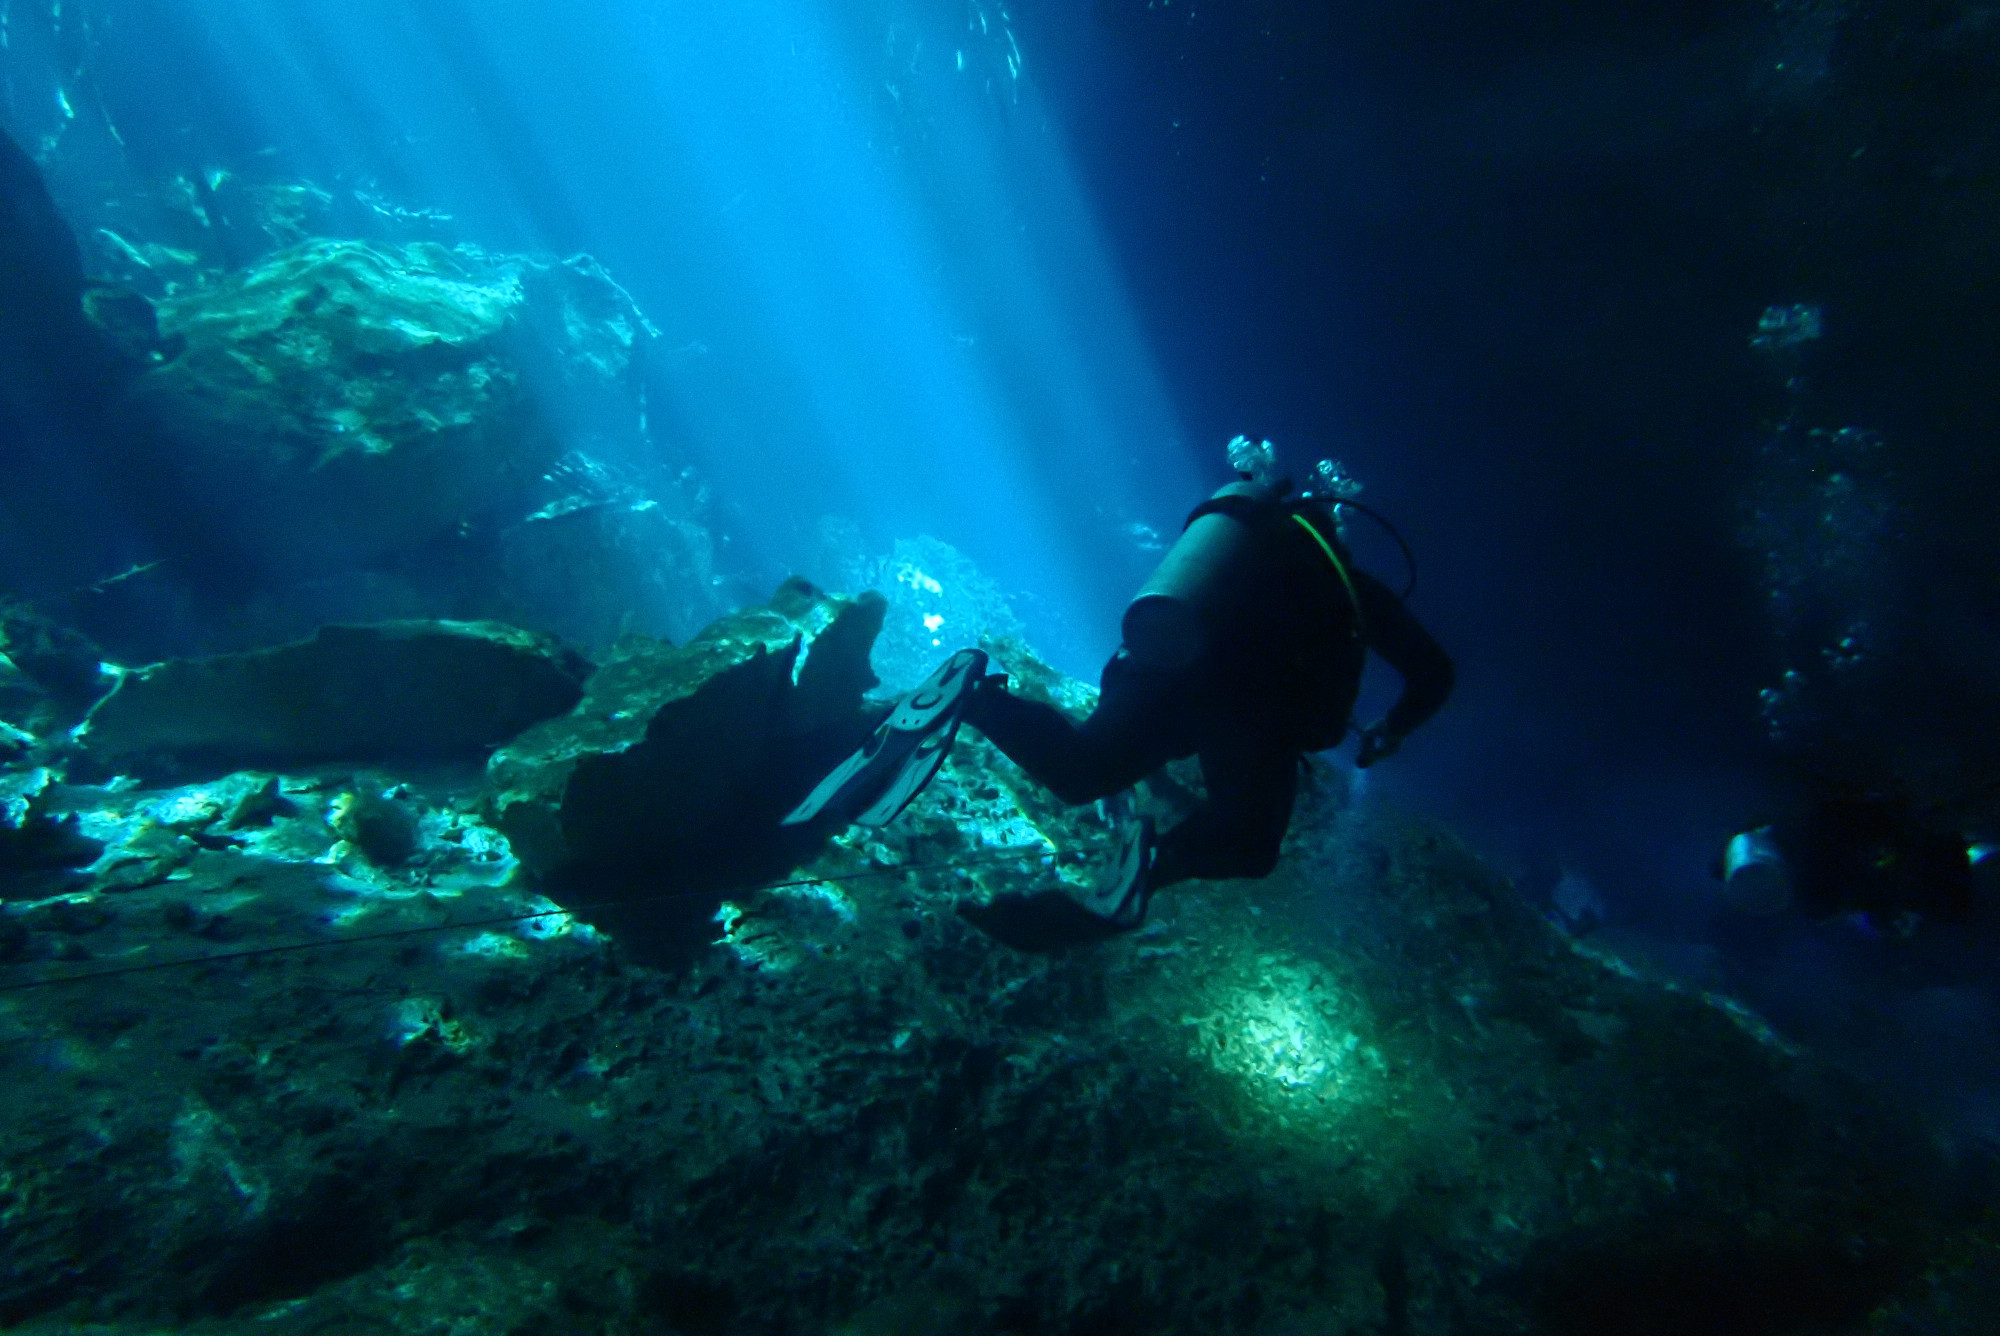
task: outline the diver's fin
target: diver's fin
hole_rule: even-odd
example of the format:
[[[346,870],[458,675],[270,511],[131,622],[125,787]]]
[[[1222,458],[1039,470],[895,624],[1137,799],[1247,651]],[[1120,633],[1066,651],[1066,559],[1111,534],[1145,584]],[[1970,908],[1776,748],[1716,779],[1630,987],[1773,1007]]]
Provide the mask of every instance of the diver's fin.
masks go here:
[[[781,820],[783,825],[803,824],[814,819],[850,786],[860,787],[857,781],[868,770],[892,735],[885,729],[878,729],[862,747],[849,756],[823,778],[806,799]]]
[[[1153,817],[1143,816],[1130,822],[1125,829],[1118,859],[1111,878],[1099,886],[1094,894],[1085,901],[1085,907],[1112,923],[1121,931],[1136,929],[1144,922],[1153,892],[1152,873],[1158,854],[1158,841]]]
[[[1033,894],[1003,893],[984,903],[961,903],[958,913],[993,939],[1023,952],[1048,952],[1101,941],[1143,925],[1150,903],[1152,868],[1158,853],[1152,818],[1134,820],[1127,828],[1113,876],[1088,894],[1056,889]]]
[[[889,824],[917,797],[939,770],[949,754],[958,729],[958,718],[954,713],[942,726],[920,735],[897,733],[898,738],[916,738],[916,743],[890,780],[889,785],[876,800],[851,820],[854,824],[877,827]]]
[[[800,825],[827,814],[844,813],[850,822],[874,826],[885,825],[906,808],[936,774],[951,749],[969,688],[983,677],[988,655],[979,649],[960,650],[914,690],[902,697],[867,742],[826,776],[780,824]]]
[[[903,732],[926,732],[936,727],[948,714],[954,723],[964,703],[966,692],[985,675],[988,657],[984,651],[975,648],[958,651],[916,688],[901,698],[885,723],[884,727]]]

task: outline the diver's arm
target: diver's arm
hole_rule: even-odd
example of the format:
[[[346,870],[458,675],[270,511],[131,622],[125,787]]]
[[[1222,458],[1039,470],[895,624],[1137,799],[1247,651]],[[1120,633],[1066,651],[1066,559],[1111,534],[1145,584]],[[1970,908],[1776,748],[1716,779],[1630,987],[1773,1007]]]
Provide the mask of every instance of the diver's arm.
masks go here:
[[[1403,677],[1403,692],[1378,728],[1398,741],[1424,723],[1442,707],[1454,688],[1455,672],[1452,660],[1394,592],[1373,576],[1357,570],[1352,574],[1365,617],[1368,644]]]

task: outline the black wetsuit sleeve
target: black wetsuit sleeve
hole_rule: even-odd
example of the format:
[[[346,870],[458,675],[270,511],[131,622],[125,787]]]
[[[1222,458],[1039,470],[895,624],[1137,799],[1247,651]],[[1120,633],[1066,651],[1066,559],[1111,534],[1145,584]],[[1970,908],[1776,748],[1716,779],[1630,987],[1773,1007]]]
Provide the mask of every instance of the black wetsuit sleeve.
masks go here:
[[[1367,644],[1403,677],[1403,692],[1384,720],[1389,731],[1399,737],[1408,734],[1435,714],[1451,695],[1456,677],[1452,660],[1394,592],[1367,572],[1356,571],[1353,578],[1366,620]]]

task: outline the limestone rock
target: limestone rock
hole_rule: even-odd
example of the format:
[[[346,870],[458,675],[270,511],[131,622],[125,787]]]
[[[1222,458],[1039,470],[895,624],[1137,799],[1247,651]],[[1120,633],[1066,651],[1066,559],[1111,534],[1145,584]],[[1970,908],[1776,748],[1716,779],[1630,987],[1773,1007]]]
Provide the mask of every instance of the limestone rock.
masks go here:
[[[127,518],[106,522],[126,496],[143,495],[161,511],[172,512],[165,488],[126,464],[104,412],[124,383],[164,354],[146,332],[155,316],[145,297],[87,280],[75,236],[58,210],[35,161],[5,132],[0,130],[0,438],[6,486],[0,488],[0,584],[12,591],[52,593],[100,580],[128,556],[135,528]]]
[[[0,695],[19,693],[24,685],[46,697],[55,714],[72,723],[114,686],[114,679],[102,664],[106,654],[85,636],[46,617],[26,603],[0,597],[0,655],[7,667],[0,667]],[[10,679],[17,674],[26,683],[10,687]]]
[[[869,729],[861,695],[877,682],[867,660],[885,608],[880,597],[830,598],[800,579],[783,585],[769,604],[719,619],[683,648],[645,640],[630,640],[592,677],[576,710],[531,729],[491,758],[486,810],[528,868],[547,877],[590,875],[596,884],[637,877],[686,891],[779,871],[825,832],[780,831],[776,820]]]
[[[475,759],[534,723],[560,714],[578,701],[589,664],[550,638],[492,623],[413,621],[323,628],[311,639],[251,652],[168,662],[132,671],[91,714],[80,737],[90,762],[147,776],[216,773],[252,766],[294,766],[341,760]]]
[[[101,851],[101,844],[79,835],[74,815],[53,815],[46,809],[55,777],[45,768],[40,767],[0,775],[0,875],[74,867],[92,862]]]
[[[567,263],[486,253],[473,246],[316,239],[281,250],[249,268],[164,300],[159,327],[182,349],[174,361],[145,375],[132,389],[132,408],[161,431],[182,465],[234,511],[270,568],[303,572],[334,569],[408,548],[519,498],[562,453],[562,435],[639,416],[628,379],[649,329],[627,296],[586,256]],[[282,518],[258,526],[256,514]]]
[[[249,270],[165,302],[162,327],[185,340],[184,356],[140,381],[134,397],[171,436],[171,447],[219,492],[250,496],[283,517],[282,533],[260,534],[287,563],[311,569],[329,557],[377,553],[413,543],[503,496],[550,456],[550,443],[533,439],[526,400],[501,339],[525,297],[518,273],[430,243],[384,248],[359,242],[318,241],[276,254]]]
[[[84,318],[83,301],[86,284],[76,240],[58,211],[34,161],[10,136],[0,131],[0,410],[21,390],[62,403],[86,392],[111,367],[111,353]]]
[[[496,567],[506,596],[532,624],[600,654],[619,640],[634,633],[681,642],[690,640],[710,622],[750,598],[723,598],[716,543],[681,480],[662,469],[619,465],[578,450],[568,452],[537,486],[537,508],[498,535]]]

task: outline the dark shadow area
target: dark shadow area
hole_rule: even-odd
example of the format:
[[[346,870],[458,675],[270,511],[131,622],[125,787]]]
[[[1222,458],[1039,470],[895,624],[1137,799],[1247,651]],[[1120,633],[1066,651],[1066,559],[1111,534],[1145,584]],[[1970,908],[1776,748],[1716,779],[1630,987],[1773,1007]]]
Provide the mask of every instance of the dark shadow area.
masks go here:
[[[807,647],[799,640],[777,654],[759,650],[657,710],[637,744],[598,752],[580,759],[562,791],[559,817],[565,841],[579,856],[548,875],[546,892],[614,936],[633,959],[656,965],[677,966],[717,937],[714,917],[721,900],[785,876],[804,864],[844,825],[830,818],[788,827],[780,820],[873,731],[885,707],[862,705],[862,693],[875,684],[867,653],[880,629],[885,603],[876,595],[847,606]],[[810,585],[793,581],[778,597],[821,597]]]
[[[360,1184],[330,1181],[300,1201],[284,1217],[261,1222],[252,1240],[227,1250],[225,1262],[202,1287],[196,1313],[225,1315],[253,1303],[266,1303],[307,1294],[319,1286],[363,1270],[376,1263],[393,1243],[393,1215]],[[199,1268],[207,1258],[191,1257],[183,1260]]]
[[[1747,1237],[1739,1222],[1720,1221],[1665,1225],[1653,1231],[1546,1244],[1517,1279],[1529,1307],[1551,1336],[1683,1336],[1695,1332],[1727,1333],[1731,1336],[1797,1336],[1850,1330],[1915,1274],[1916,1258],[1873,1248],[1862,1240],[1810,1239],[1760,1240]]]

